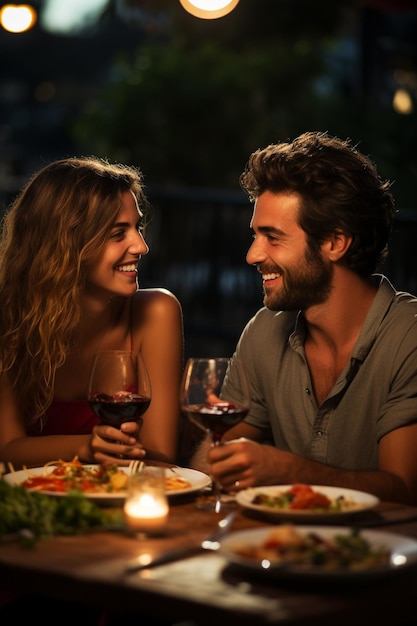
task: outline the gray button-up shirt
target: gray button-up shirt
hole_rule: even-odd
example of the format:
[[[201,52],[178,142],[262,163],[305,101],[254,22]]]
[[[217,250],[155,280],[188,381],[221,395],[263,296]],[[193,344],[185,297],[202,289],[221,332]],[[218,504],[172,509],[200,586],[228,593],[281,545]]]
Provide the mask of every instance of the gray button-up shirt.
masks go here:
[[[417,298],[409,293],[396,292],[386,277],[375,275],[379,288],[348,363],[321,407],[317,406],[304,350],[305,322],[301,312],[275,312],[262,307],[243,330],[234,358],[243,359],[248,372],[252,389],[252,404],[250,412],[245,421],[254,426],[272,429],[274,443],[278,448],[296,453],[308,458],[344,469],[360,471],[378,469],[378,441],[392,430],[417,421]],[[233,400],[233,390],[227,392]]]

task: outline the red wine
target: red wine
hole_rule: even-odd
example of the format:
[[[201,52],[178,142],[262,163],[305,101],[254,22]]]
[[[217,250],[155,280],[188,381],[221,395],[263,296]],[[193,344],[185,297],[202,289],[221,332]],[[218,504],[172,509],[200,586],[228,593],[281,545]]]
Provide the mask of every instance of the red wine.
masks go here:
[[[196,404],[183,406],[183,412],[187,415],[188,419],[204,430],[210,430],[213,434],[214,439],[217,440],[230,428],[241,421],[248,414],[248,408],[237,405],[227,402],[220,402],[215,404]]]
[[[99,393],[89,398],[89,403],[93,411],[100,419],[101,423],[113,426],[117,428],[124,422],[133,421],[139,422],[142,416],[148,408],[151,402],[151,398],[132,393],[121,393],[113,395],[108,395],[103,393]]]

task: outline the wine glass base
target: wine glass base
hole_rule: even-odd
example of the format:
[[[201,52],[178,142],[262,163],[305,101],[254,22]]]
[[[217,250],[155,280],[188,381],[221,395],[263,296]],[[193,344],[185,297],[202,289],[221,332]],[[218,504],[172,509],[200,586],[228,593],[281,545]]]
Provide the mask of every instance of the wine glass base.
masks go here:
[[[198,510],[211,511],[216,513],[220,513],[226,511],[230,511],[237,508],[237,504],[233,496],[222,495],[219,499],[211,494],[206,496],[202,496],[197,499],[195,506]]]

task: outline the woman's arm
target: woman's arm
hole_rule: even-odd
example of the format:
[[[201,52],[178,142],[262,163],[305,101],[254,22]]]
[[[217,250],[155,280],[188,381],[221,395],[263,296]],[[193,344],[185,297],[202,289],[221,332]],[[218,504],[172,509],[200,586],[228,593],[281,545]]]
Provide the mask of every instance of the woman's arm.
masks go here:
[[[177,299],[166,290],[141,290],[135,294],[132,306],[131,329],[133,350],[142,352],[150,375],[152,390],[152,399],[150,407],[143,417],[144,422],[140,435],[140,440],[146,450],[146,458],[175,462],[177,453],[179,417],[179,387],[182,370],[183,348],[183,328],[181,307]],[[53,435],[34,437],[27,435],[23,419],[20,413],[18,399],[7,375],[3,374],[0,381],[0,460],[7,464],[11,462],[16,470],[23,466],[38,466],[55,459],[71,460],[77,455],[82,462],[114,462],[121,447],[114,442],[121,441],[126,448],[121,450],[126,457],[120,463],[126,466],[131,458],[142,458],[141,446],[136,445],[136,424],[124,423],[121,433],[110,426],[95,425],[91,435]]]
[[[179,389],[183,364],[183,323],[181,306],[174,295],[164,289],[153,289],[151,290],[139,290],[135,296],[133,305],[132,316],[133,350],[141,352],[149,372],[152,390],[152,398],[150,406],[143,417],[143,424],[140,435],[140,439],[147,452],[146,458],[174,462],[177,455],[180,408],[179,401]]]
[[[89,445],[90,435],[61,435],[42,437],[33,437],[27,436],[23,420],[19,410],[19,406],[15,391],[7,374],[3,374],[0,379],[0,461],[4,462],[7,467],[10,462],[16,470],[24,466],[40,466],[51,460],[58,459],[71,460],[74,456],[91,455]],[[91,456],[85,460],[93,461],[93,457]]]

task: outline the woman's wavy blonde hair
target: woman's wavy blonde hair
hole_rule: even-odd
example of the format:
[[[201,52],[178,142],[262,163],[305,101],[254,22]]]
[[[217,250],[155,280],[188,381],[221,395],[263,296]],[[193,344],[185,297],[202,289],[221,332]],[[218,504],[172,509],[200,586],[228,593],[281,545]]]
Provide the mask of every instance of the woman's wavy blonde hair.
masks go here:
[[[121,206],[121,194],[129,190],[133,191],[143,214],[148,206],[142,183],[142,173],[136,168],[120,164],[113,164],[93,156],[56,160],[33,175],[3,218],[0,242],[0,375],[7,372],[15,390],[27,426],[40,420],[53,398],[55,371],[64,363],[80,319],[79,297],[85,287],[86,264],[98,254],[105,244]]]

